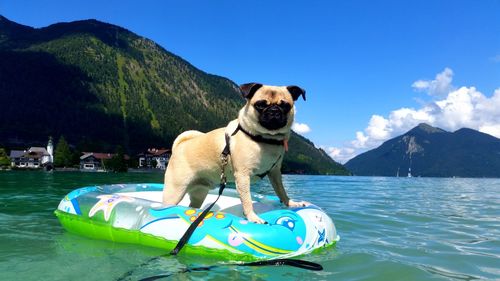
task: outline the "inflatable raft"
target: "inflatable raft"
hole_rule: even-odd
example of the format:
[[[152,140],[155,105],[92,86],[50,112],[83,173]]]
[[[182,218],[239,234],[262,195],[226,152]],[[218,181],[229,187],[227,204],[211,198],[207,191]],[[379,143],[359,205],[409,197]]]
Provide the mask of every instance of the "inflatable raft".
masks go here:
[[[290,257],[310,252],[316,249],[333,245],[339,240],[334,224],[328,215],[318,207],[313,205],[301,208],[285,208],[277,197],[252,194],[255,212],[269,224],[255,224],[247,221],[242,212],[241,202],[235,189],[226,189],[218,202],[194,232],[183,252],[207,255],[217,255],[223,259],[240,260],[249,260]],[[165,205],[161,203],[163,184],[118,184],[110,185],[85,187],[74,190],[62,199],[55,213],[62,225],[67,231],[92,238],[150,246],[171,250],[190,225],[208,204],[215,202],[217,189],[208,195],[201,209],[190,208],[188,195],[177,205]]]

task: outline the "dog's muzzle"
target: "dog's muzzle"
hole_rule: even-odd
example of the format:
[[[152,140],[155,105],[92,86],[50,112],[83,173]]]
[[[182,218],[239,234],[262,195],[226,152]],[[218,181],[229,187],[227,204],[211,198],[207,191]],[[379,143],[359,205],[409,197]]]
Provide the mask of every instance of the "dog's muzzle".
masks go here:
[[[265,128],[270,130],[274,130],[279,129],[285,126],[286,126],[288,120],[287,119],[287,115],[281,107],[275,104],[276,105],[271,105],[267,107],[263,110],[262,111],[259,117],[259,123]]]

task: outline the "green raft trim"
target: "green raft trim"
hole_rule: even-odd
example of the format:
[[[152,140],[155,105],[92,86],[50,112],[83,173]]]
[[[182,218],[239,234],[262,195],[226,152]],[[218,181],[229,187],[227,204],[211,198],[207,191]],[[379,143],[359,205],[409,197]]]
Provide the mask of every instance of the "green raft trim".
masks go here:
[[[138,230],[131,230],[123,228],[117,228],[102,222],[88,219],[81,216],[67,213],[56,209],[54,213],[59,220],[64,229],[71,233],[98,240],[105,240],[113,242],[132,244],[162,249],[169,252],[177,245],[177,241],[169,240],[150,234],[144,233]],[[225,249],[214,249],[202,246],[195,246],[186,244],[180,254],[189,256],[194,255],[201,255],[214,258],[223,261],[237,261],[248,262],[262,260],[266,258],[259,258],[249,254],[232,252]],[[313,250],[312,253],[316,253],[330,247],[335,246],[336,240],[334,242],[324,247]]]

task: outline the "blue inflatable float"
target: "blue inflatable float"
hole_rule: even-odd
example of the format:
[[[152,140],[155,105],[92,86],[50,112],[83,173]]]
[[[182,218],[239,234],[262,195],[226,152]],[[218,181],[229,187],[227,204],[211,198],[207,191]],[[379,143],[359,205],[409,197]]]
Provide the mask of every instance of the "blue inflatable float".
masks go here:
[[[255,224],[247,221],[242,212],[241,202],[235,189],[226,189],[216,205],[196,229],[183,252],[207,255],[218,255],[224,259],[239,260],[249,260],[290,257],[310,252],[316,249],[334,245],[339,239],[333,222],[327,214],[315,205],[299,208],[286,208],[279,201],[277,197],[252,194],[255,212],[269,224]],[[189,226],[194,221],[204,208],[217,198],[216,189],[208,195],[201,209],[190,208],[188,195],[177,206],[165,205],[161,203],[163,184],[147,184],[122,184],[84,187],[74,190],[62,199],[55,213],[63,226],[67,231],[93,238],[128,243],[151,246],[171,250]]]

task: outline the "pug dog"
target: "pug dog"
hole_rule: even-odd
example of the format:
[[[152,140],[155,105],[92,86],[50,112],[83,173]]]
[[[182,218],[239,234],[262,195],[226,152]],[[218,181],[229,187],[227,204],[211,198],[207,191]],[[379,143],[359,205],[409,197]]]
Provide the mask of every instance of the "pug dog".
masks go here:
[[[225,170],[229,181],[234,181],[242,203],[243,212],[248,221],[261,224],[265,222],[254,212],[252,202],[250,190],[250,184],[252,180],[268,176],[275,192],[282,203],[289,207],[296,207],[305,206],[310,203],[303,201],[294,201],[289,198],[283,186],[281,171],[281,167],[294,118],[294,103],[301,96],[305,101],[305,91],[297,86],[270,86],[257,83],[248,83],[240,86],[241,92],[247,103],[239,111],[238,118],[230,122],[226,127],[213,130],[207,133],[196,131],[187,131],[179,135],[175,140],[172,147],[172,154],[165,173],[165,185],[163,191],[163,204],[177,205],[188,192],[190,200],[190,207],[200,208],[210,189],[214,187],[220,182],[221,172],[221,153],[227,146],[230,152]]]

